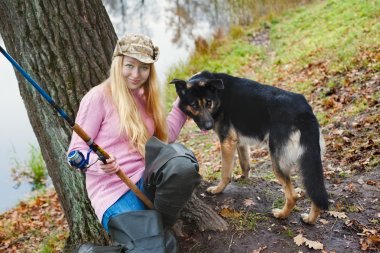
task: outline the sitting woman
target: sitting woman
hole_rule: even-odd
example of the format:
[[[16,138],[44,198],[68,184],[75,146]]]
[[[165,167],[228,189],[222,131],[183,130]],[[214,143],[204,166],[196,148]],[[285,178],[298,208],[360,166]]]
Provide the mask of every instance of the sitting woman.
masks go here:
[[[154,166],[158,159],[164,159],[172,152],[163,152],[167,144],[175,141],[187,118],[183,112],[178,108],[178,98],[172,109],[166,118],[154,63],[158,60],[159,49],[153,45],[151,39],[143,35],[127,34],[118,41],[115,48],[109,78],[89,91],[81,101],[76,121],[97,144],[112,155],[106,164],[96,160],[97,155],[91,155],[89,163],[93,165],[88,168],[85,175],[88,196],[99,220],[114,241],[127,246],[127,248],[134,247],[135,252],[159,252],[166,247],[162,252],[176,252],[176,245],[168,239],[174,237],[167,234],[168,229],[173,225],[178,217],[180,211],[189,199],[195,187],[200,181],[196,160],[174,155],[172,159],[158,168]],[[115,173],[121,170],[144,192],[154,201],[155,210],[148,210],[144,204],[123,182]],[[75,150],[87,152],[89,146],[74,132],[68,152]],[[82,245],[78,252],[91,252]],[[152,238],[161,238],[161,243],[152,242]]]

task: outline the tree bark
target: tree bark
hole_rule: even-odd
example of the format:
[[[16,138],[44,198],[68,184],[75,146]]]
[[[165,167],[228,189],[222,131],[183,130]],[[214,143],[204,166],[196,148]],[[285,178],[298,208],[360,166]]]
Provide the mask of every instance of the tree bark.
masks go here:
[[[0,0],[0,32],[8,52],[32,77],[68,115],[75,115],[82,97],[90,88],[98,84],[107,77],[113,51],[117,38],[111,22],[101,0],[37,0],[33,1],[25,0]],[[73,131],[57,114],[31,85],[16,71],[19,87],[31,124],[40,146],[48,171],[59,198],[70,229],[70,235],[66,245],[65,251],[72,252],[73,245],[85,242],[94,242],[100,244],[109,244],[109,238],[98,221],[85,191],[83,175],[71,169],[66,162],[66,151]],[[203,203],[200,199],[193,197],[185,209],[185,215],[195,220],[202,230],[207,229],[223,230],[226,226],[221,218]],[[209,222],[216,221],[215,225]]]
[[[223,219],[215,212],[211,208],[209,205],[207,205],[194,194],[193,194],[191,198],[187,203],[181,212],[180,219],[186,220],[190,223],[195,225],[200,231],[212,230],[213,231],[224,231],[228,229],[228,223]]]

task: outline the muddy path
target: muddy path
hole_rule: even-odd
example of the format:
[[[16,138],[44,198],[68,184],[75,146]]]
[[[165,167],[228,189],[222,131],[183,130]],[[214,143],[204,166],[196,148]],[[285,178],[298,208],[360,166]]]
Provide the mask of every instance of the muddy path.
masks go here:
[[[287,219],[281,220],[274,218],[271,213],[271,209],[276,205],[282,205],[283,194],[280,185],[274,180],[265,178],[270,167],[267,162],[251,173],[249,179],[242,181],[233,181],[221,195],[210,195],[205,193],[206,188],[217,182],[204,182],[197,190],[197,195],[212,206],[219,214],[224,215],[229,224],[229,230],[225,232],[199,232],[190,226],[184,227],[189,236],[180,240],[181,252],[267,252],[311,252],[315,250],[304,245],[298,246],[293,239],[300,234],[309,240],[323,244],[323,252],[362,252],[362,248],[370,252],[377,252],[380,248],[375,245],[368,246],[367,240],[380,231],[379,217],[380,209],[379,201],[380,193],[380,166],[368,173],[355,175],[342,181],[337,187],[327,181],[326,185],[330,196],[332,206],[341,206],[340,214],[344,214],[347,218],[335,217],[327,212],[322,213],[320,218],[315,226],[307,225],[300,220],[300,214],[309,212],[310,202],[305,196],[299,200],[295,209]],[[301,186],[300,180],[296,180],[296,186]]]

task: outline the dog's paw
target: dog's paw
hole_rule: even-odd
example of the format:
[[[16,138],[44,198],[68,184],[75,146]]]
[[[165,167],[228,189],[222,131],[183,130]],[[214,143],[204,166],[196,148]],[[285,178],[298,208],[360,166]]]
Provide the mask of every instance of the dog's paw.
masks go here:
[[[273,214],[275,218],[282,219],[284,219],[288,217],[288,215],[285,215],[282,209],[279,209],[277,208],[272,210],[272,214]]]
[[[241,174],[234,177],[235,182],[236,181],[243,180],[247,178],[245,175]]]
[[[301,220],[305,223],[312,225],[314,225],[316,223],[316,219],[312,219],[310,216],[310,215],[303,213],[305,214],[301,214]]]
[[[223,190],[220,190],[218,186],[212,186],[208,188],[207,189],[206,191],[211,194],[217,194],[221,192]]]

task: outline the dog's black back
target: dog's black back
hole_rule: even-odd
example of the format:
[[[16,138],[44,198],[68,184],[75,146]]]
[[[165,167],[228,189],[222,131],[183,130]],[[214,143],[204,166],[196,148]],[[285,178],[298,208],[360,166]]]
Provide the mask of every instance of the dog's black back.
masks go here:
[[[222,73],[212,73],[205,71],[195,75],[186,81],[176,79],[172,81],[180,98],[180,108],[195,121],[199,128],[205,130],[214,129],[222,142],[229,134],[231,129],[237,132],[239,138],[253,139],[257,142],[268,140],[272,158],[285,177],[289,177],[289,167],[294,161],[301,169],[307,192],[315,204],[322,209],[327,209],[328,205],[327,194],[324,186],[321,159],[320,132],[318,122],[309,105],[303,95],[283,90],[272,86],[261,84],[252,80],[236,77]],[[288,149],[294,139],[297,139],[296,152]],[[288,156],[289,151],[294,152],[290,160]]]
[[[264,85],[248,79],[234,77],[224,74],[214,74],[215,78],[223,80],[224,89],[217,91],[221,100],[221,105],[219,110],[224,112],[224,119],[228,121],[240,132],[244,135],[258,138],[263,140],[268,131],[272,131],[276,128],[284,128],[277,131],[291,131],[291,126],[296,124],[297,120],[302,120],[303,117],[314,116],[310,107],[302,95],[286,91],[272,86]]]

